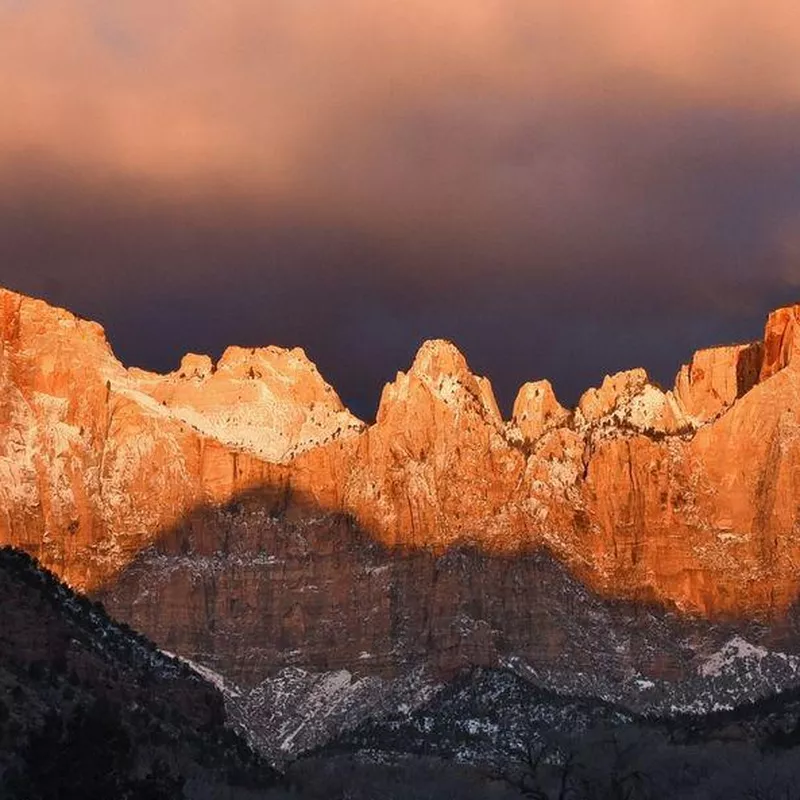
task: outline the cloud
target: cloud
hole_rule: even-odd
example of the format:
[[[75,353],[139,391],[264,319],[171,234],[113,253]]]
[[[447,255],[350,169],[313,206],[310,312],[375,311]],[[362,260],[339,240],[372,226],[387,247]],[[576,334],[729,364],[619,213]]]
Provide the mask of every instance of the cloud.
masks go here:
[[[394,187],[402,194],[408,169],[418,181],[431,167],[438,181],[455,179],[450,171],[471,155],[485,165],[486,149],[506,147],[520,129],[549,136],[561,120],[633,113],[649,116],[654,108],[716,104],[762,110],[796,105],[800,96],[800,11],[789,0],[773,0],[768,9],[750,0],[710,0],[698,5],[676,0],[486,0],[379,2],[375,0],[275,0],[271,2],[198,0],[156,3],[151,0],[31,0],[0,7],[0,83],[5,109],[0,126],[0,145],[8,157],[36,150],[66,162],[163,181],[195,179],[216,185],[224,176],[271,191],[327,194],[334,188],[358,199],[362,181],[372,184],[362,192]],[[573,194],[587,167],[543,142],[537,175],[547,185],[554,172]]]

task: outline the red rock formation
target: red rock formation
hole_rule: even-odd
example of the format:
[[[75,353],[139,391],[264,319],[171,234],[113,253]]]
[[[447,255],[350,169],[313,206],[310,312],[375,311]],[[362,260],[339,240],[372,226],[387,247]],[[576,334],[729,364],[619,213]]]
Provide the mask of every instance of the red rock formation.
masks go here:
[[[203,502],[226,502],[235,494],[255,486],[280,487],[280,468],[204,435],[140,389],[141,373],[131,375],[115,360],[100,327],[45,304],[4,291],[0,293],[0,541],[26,548],[78,588],[92,588],[115,573],[163,530]]]
[[[545,432],[565,425],[569,419],[570,413],[557,400],[552,386],[549,381],[544,380],[533,383],[527,383],[520,389],[514,404],[512,418],[512,424],[519,430],[521,435],[525,440],[534,441],[540,438]]]
[[[761,343],[714,348],[700,351],[695,354],[690,364],[682,367],[676,379],[675,395],[683,413],[699,424],[711,421],[732,406],[737,399],[745,394],[758,382],[764,356],[764,349]]]
[[[286,350],[277,347],[253,348],[229,347],[215,367],[208,356],[189,355],[184,358],[178,371],[165,377],[136,370],[131,373],[137,388],[159,402],[172,416],[193,426],[200,432],[234,449],[251,453],[269,461],[282,462],[304,450],[332,439],[360,432],[365,426],[345,409],[335,391],[323,380],[302,349]]]
[[[125,368],[115,360],[100,328],[40,302],[2,291],[0,301],[0,539],[26,547],[78,587],[90,588],[110,578],[164,530],[190,523],[196,506],[234,502],[245,492],[269,512],[279,508],[290,514],[345,512],[383,543],[441,551],[458,541],[470,541],[491,552],[512,553],[546,546],[592,587],[610,596],[654,599],[705,614],[767,615],[782,612],[798,595],[800,460],[798,325],[800,306],[771,314],[763,344],[700,351],[679,373],[673,392],[653,386],[642,369],[613,376],[585,394],[574,414],[559,405],[549,383],[527,384],[519,393],[511,423],[503,422],[488,380],[473,375],[461,353],[447,341],[426,342],[410,368],[384,389],[375,424],[367,428],[352,417],[301,350],[230,348],[216,366],[205,356],[186,356],[179,370],[165,377]]]
[[[434,341],[423,344],[408,374],[401,373],[384,389],[375,424],[357,440],[341,504],[367,528],[388,543],[441,548],[463,538],[487,541],[503,537],[518,524],[512,498],[525,461],[523,453],[507,444],[504,427],[489,382],[472,375],[462,354],[450,342]]]
[[[788,365],[795,357],[800,346],[800,338],[798,328],[800,324],[800,304],[795,306],[779,309],[770,314],[767,323],[764,341],[764,354],[759,380],[764,381]]]

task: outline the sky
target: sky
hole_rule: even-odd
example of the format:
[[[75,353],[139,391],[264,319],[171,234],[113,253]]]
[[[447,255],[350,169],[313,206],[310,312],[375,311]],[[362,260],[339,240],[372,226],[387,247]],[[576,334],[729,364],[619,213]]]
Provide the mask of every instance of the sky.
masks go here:
[[[670,385],[678,366],[700,347],[758,338],[769,309],[800,300],[800,6],[793,0],[195,0],[0,0],[0,283],[101,321],[124,363],[168,372],[186,351],[220,354],[227,344],[302,346],[357,414],[372,418],[382,384],[409,365],[421,340],[442,336],[458,343],[475,371],[489,376],[506,412],[522,382],[548,376],[566,403],[613,371],[643,365],[659,383]]]

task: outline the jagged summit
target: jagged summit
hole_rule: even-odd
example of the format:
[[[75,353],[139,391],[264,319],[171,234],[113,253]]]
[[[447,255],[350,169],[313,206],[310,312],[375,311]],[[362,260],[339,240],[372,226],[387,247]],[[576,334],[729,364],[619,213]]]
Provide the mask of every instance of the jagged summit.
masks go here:
[[[700,613],[774,614],[797,598],[800,518],[794,499],[800,494],[800,371],[794,368],[800,306],[777,310],[768,319],[764,343],[699,351],[679,373],[673,391],[654,386],[643,369],[613,374],[584,394],[574,412],[560,406],[548,381],[526,384],[518,395],[511,422],[503,422],[488,379],[474,375],[456,346],[442,339],[423,343],[410,368],[385,387],[375,425],[367,427],[350,414],[301,349],[230,347],[215,366],[209,356],[187,355],[177,370],[165,376],[123,367],[113,356],[100,327],[42,303],[3,290],[0,301],[0,540],[24,546],[78,586],[93,586],[122,568],[163,531],[182,525],[197,507],[226,505],[243,493],[257,494],[269,515],[296,505],[305,514],[346,513],[383,543],[443,550],[464,540],[487,550],[511,553],[546,547],[596,590],[618,597],[647,597]]]
[[[472,374],[465,357],[453,342],[445,339],[424,340],[417,352],[410,370],[419,377],[435,381],[443,377],[464,378],[469,378]]]
[[[711,421],[729,408],[758,383],[763,357],[763,343],[717,347],[696,352],[689,364],[682,367],[676,378],[674,394],[680,408],[688,419],[698,425]]]
[[[85,383],[86,401],[98,406],[108,403],[107,392],[137,404],[146,416],[167,417],[225,445],[277,463],[333,438],[354,435],[363,430],[363,423],[346,409],[333,388],[326,382],[301,348],[288,349],[272,346],[261,348],[228,347],[216,365],[208,355],[186,354],[175,372],[162,375],[133,367],[126,369],[116,358],[101,326],[78,318],[72,313],[0,288],[0,325],[3,353],[18,339],[24,348],[2,368],[28,369],[38,393],[62,399],[80,393],[79,383]]]
[[[559,403],[551,383],[547,380],[525,383],[520,389],[513,406],[512,423],[520,432],[524,438],[532,441],[538,439],[547,431],[566,425],[570,418],[570,412]]]
[[[180,379],[195,379],[203,380],[208,377],[214,372],[216,368],[210,356],[190,353],[183,356],[180,366],[177,372]]]
[[[676,401],[673,392],[666,392],[651,382],[644,369],[634,369],[605,377],[600,388],[590,388],[581,398],[575,413],[576,424],[581,428],[594,427],[612,431],[621,428],[651,434],[674,434],[692,427]]]
[[[465,357],[454,343],[443,339],[427,340],[420,346],[408,373],[399,372],[394,381],[384,387],[377,416],[379,422],[384,421],[395,407],[410,409],[409,413],[413,416],[419,407],[427,403],[429,397],[441,402],[452,408],[464,410],[471,409],[486,417],[495,426],[502,426],[502,416],[489,380],[472,372]],[[418,394],[421,387],[425,387],[426,393]]]
[[[101,323],[81,318],[69,310],[52,305],[43,300],[25,295],[0,286],[0,306],[3,312],[4,319],[12,320],[23,315],[28,319],[40,321],[39,332],[43,332],[48,324],[83,334],[87,340],[101,340],[106,343],[105,331]],[[10,334],[14,332],[12,327]]]
[[[247,427],[272,427],[281,415],[269,414],[265,407],[264,420],[240,421],[229,430],[204,408],[205,401],[184,390],[171,393],[163,387],[186,379],[205,386],[204,395],[217,395],[224,375],[234,381],[260,380],[268,394],[275,394],[276,384],[283,383],[288,389],[276,392],[281,402],[298,397],[303,404],[324,407],[330,420],[313,419],[312,425],[327,431],[328,421],[341,432],[352,433],[363,431],[363,423],[347,411],[332,386],[325,382],[302,348],[228,346],[216,365],[209,355],[187,353],[177,370],[164,376],[132,367],[126,370],[117,360],[100,324],[79,318],[69,311],[0,287],[0,301],[6,319],[27,320],[27,338],[33,347],[41,337],[58,334],[66,341],[60,357],[93,359],[109,373],[113,384],[120,380],[128,392],[141,390],[169,409],[185,402],[184,420],[196,425],[198,416],[204,433],[273,460],[301,452],[317,440],[285,442],[300,434],[285,434],[281,445],[269,446],[247,434]],[[576,408],[578,422],[592,424],[619,411],[617,419],[626,418],[634,427],[669,432],[700,426],[719,416],[744,394],[791,363],[800,344],[797,333],[800,322],[800,304],[777,309],[769,315],[763,342],[710,348],[696,352],[689,363],[681,367],[672,390],[666,393],[650,382],[644,369],[633,369],[605,377],[602,386],[586,390]],[[473,374],[462,351],[449,339],[432,339],[422,343],[409,370],[445,402],[452,402],[461,389],[477,396],[491,418],[502,419],[489,379]],[[522,416],[532,419],[542,413],[548,416],[547,429],[569,423],[572,415],[559,404],[547,380],[521,386],[509,424],[519,429]],[[386,386],[388,398],[402,394],[406,373],[398,373],[396,381]],[[520,411],[522,404],[533,402],[539,389],[544,411]],[[526,438],[537,438],[545,430],[539,425],[527,425]],[[2,346],[14,333],[10,325]],[[635,401],[638,409],[625,408]],[[227,398],[241,403],[243,397]]]
[[[764,341],[763,360],[759,377],[762,382],[795,361],[800,347],[800,303],[775,310],[769,316],[766,326]]]
[[[235,374],[250,377],[250,370],[257,371],[264,368],[279,371],[286,368],[295,370],[302,369],[313,373],[317,371],[315,366],[308,358],[304,350],[299,347],[289,349],[270,345],[272,346],[247,348],[239,346],[230,346],[226,348],[217,365],[217,370],[229,370]]]
[[[715,347],[697,351],[689,362],[678,371],[673,388],[666,391],[652,382],[644,369],[636,368],[606,376],[599,387],[586,389],[573,411],[560,406],[550,381],[528,382],[519,389],[509,426],[513,436],[520,435],[529,440],[536,440],[549,430],[570,425],[596,428],[610,425],[647,433],[674,435],[696,430],[717,418],[753,388],[790,364],[800,344],[800,304],[776,310],[769,315],[763,342]],[[464,354],[450,340],[434,339],[422,344],[409,371],[425,383],[439,399],[452,403],[461,387],[480,397],[490,417],[503,421],[489,379],[472,374]],[[386,387],[385,399],[395,398],[404,385],[405,373],[399,373],[396,381]]]
[[[136,388],[153,398],[177,418],[191,425],[205,435],[214,438],[228,446],[247,451],[271,461],[281,461],[336,437],[356,435],[365,426],[345,408],[335,391],[323,378],[301,348],[287,349],[274,346],[251,348],[232,346],[227,348],[215,366],[208,356],[185,355],[178,371],[164,376],[138,372]]]

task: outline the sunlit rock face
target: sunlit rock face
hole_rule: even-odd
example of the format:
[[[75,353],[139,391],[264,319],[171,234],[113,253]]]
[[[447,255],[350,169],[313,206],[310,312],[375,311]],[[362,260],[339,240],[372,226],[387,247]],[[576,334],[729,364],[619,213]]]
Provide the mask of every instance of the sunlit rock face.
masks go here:
[[[283,494],[282,466],[255,455],[267,448],[283,459],[289,450],[305,448],[314,437],[333,437],[330,427],[335,420],[346,437],[357,424],[302,354],[270,348],[268,355],[229,352],[215,371],[205,358],[187,357],[180,373],[162,377],[124,368],[114,357],[99,326],[37,301],[7,292],[0,293],[0,523],[2,541],[26,547],[78,588],[92,589],[113,576],[143,548],[202,503],[224,503],[241,492],[257,488],[268,505]],[[249,378],[250,361],[276,368],[269,380],[283,388],[282,414],[263,431],[278,388],[272,390]],[[253,393],[271,398],[261,419],[251,411]],[[221,422],[218,417],[223,401],[231,404],[229,418]],[[230,446],[231,438],[242,438],[251,437],[239,447]],[[210,384],[206,395],[200,390],[205,380]],[[279,368],[286,372],[284,389]]]
[[[550,382],[546,380],[527,383],[521,387],[514,403],[511,425],[518,431],[523,440],[532,442],[537,440],[545,433],[550,430],[565,426],[570,416],[570,412],[559,403]]]
[[[489,540],[515,529],[513,499],[515,483],[524,469],[524,455],[507,444],[504,427],[489,381],[472,375],[462,354],[450,342],[436,341],[423,344],[408,374],[401,373],[384,389],[375,424],[362,436],[352,456],[352,467],[344,487],[343,507],[387,544],[443,548],[462,538]]]
[[[173,416],[232,449],[253,454],[265,460],[277,462],[285,461],[300,452],[338,437],[346,437],[359,432],[365,426],[345,409],[332,387],[326,383],[301,349],[286,350],[278,347],[254,348],[229,347],[215,366],[207,356],[187,355],[176,372],[166,376],[135,372],[137,388],[156,400]]]
[[[731,407],[737,399],[747,393],[758,381],[764,357],[764,347],[762,343],[713,348],[696,352],[691,363],[682,367],[676,379],[675,396],[681,410],[695,425],[710,422]]]
[[[787,366],[795,360],[800,346],[800,304],[795,306],[779,309],[770,314],[767,322],[764,341],[764,352],[760,375],[762,382]]]
[[[114,356],[100,327],[41,302],[5,291],[0,292],[0,539],[26,548],[80,589],[109,586],[139,553],[177,530],[201,539],[210,555],[227,541],[230,531],[197,510],[239,505],[294,522],[340,514],[352,518],[371,539],[387,546],[439,552],[466,542],[491,555],[516,554],[546,548],[590,587],[609,597],[652,600],[696,614],[767,617],[780,615],[798,595],[800,446],[797,399],[800,385],[796,348],[800,307],[778,310],[769,317],[764,343],[700,351],[680,372],[671,391],[654,386],[642,369],[619,373],[585,393],[575,411],[562,408],[546,380],[522,387],[509,422],[503,420],[488,380],[474,375],[454,344],[440,340],[424,343],[410,369],[384,388],[375,424],[367,426],[351,415],[301,350],[229,348],[216,365],[208,356],[188,355],[174,373],[157,375],[123,367]]]

